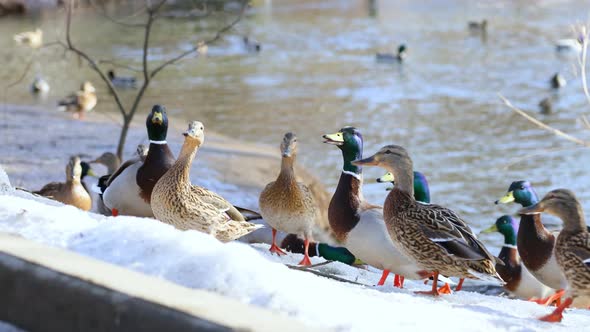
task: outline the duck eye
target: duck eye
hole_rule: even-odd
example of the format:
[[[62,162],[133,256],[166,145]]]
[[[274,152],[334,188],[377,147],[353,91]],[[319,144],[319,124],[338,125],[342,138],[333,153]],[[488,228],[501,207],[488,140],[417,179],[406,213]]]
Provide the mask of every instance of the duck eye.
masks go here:
[[[523,190],[525,190],[525,188],[526,187],[522,186],[518,189]]]
[[[392,154],[392,151],[388,150],[387,150],[383,153],[388,154]]]

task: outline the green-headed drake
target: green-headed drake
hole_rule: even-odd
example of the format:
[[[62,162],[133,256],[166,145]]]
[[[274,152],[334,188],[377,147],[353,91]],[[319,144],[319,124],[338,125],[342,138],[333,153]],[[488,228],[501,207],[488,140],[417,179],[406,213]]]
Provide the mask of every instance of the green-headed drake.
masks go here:
[[[414,171],[414,196],[415,200],[421,202],[426,203],[430,203],[430,192],[428,183],[426,178],[424,174],[418,171]],[[381,183],[394,183],[394,175],[390,172],[388,172],[376,180],[376,182]],[[387,190],[391,190],[391,188],[387,188]]]
[[[266,186],[260,194],[259,203],[262,217],[272,228],[272,243],[270,251],[279,255],[286,254],[276,245],[276,231],[279,230],[284,232],[304,236],[304,257],[298,264],[303,265],[311,265],[308,249],[310,241],[321,217],[319,209],[312,192],[309,187],[302,183],[297,181],[294,169],[294,165],[297,152],[297,138],[295,134],[289,132],[284,135],[280,145],[281,157],[281,168],[277,179]]]
[[[399,45],[399,46],[396,54],[388,53],[377,53],[376,56],[376,60],[379,62],[383,62],[388,63],[393,62],[397,62],[401,63],[407,56],[407,48],[405,44],[404,44]]]
[[[393,174],[396,184],[387,197],[384,204],[384,221],[390,237],[410,258],[418,264],[417,272],[422,278],[433,275],[433,283],[432,290],[427,292],[418,292],[423,294],[440,295],[437,284],[439,274],[463,278],[479,279],[504,284],[495,269],[496,258],[488,252],[484,245],[478,240],[464,220],[451,210],[437,205],[417,202],[414,197],[413,163],[408,153],[403,147],[395,145],[387,145],[380,149],[377,153],[370,157],[353,161],[351,165],[362,166],[380,166]]]
[[[517,250],[516,241],[518,229],[518,223],[514,218],[509,215],[503,215],[491,226],[481,233],[489,233],[498,232],[504,236],[504,243],[498,256],[504,264],[496,264],[496,270],[505,282],[504,288],[513,295],[521,299],[543,299],[550,295],[554,290],[541,283],[530,273],[522,263]]]
[[[219,195],[202,187],[193,185],[190,180],[190,168],[199,148],[204,142],[204,125],[198,121],[194,121],[189,124],[187,131],[183,133],[185,139],[177,160],[174,164],[157,182],[151,194],[151,207],[156,219],[182,230],[195,230],[212,235],[222,242],[229,242],[247,234],[263,226],[247,222],[242,214],[230,203]]]
[[[343,166],[339,181],[329,206],[328,215],[330,225],[338,241],[358,258],[371,266],[384,270],[383,276],[379,282],[381,286],[390,271],[397,275],[395,286],[402,287],[402,277],[413,279],[421,279],[425,278],[417,264],[407,256],[398,250],[387,233],[383,217],[383,208],[369,203],[363,198],[362,187],[363,182],[362,167],[352,164],[352,161],[362,158],[363,140],[361,133],[355,127],[344,127],[337,133],[324,135],[325,143],[335,145],[341,150],[343,159]]]
[[[159,105],[155,105],[146,120],[146,124],[150,145],[145,161],[141,161],[141,158],[135,158],[132,163],[125,163],[109,178],[107,186],[103,191],[103,200],[105,205],[113,211],[113,215],[121,214],[142,217],[154,217],[150,204],[152,191],[157,181],[174,165],[175,159],[167,144],[166,140],[168,125],[168,120],[165,108]]]
[[[557,262],[554,251],[556,238],[559,232],[551,232],[546,229],[542,223],[541,214],[526,214],[521,216],[517,236],[517,249],[523,263],[530,272],[542,283],[554,289],[564,289],[567,284],[565,276],[561,271]],[[527,181],[520,180],[512,182],[506,195],[499,199],[496,204],[500,203],[505,204],[513,202],[519,204],[523,207],[529,207],[538,203],[539,199],[531,183]],[[555,299],[559,298],[563,292],[559,292]],[[547,300],[552,303],[552,298]]]
[[[563,310],[571,305],[580,308],[588,308],[590,304],[590,234],[586,224],[582,207],[572,191],[565,189],[556,189],[546,194],[544,198],[537,204],[520,209],[519,213],[526,215],[536,215],[541,212],[552,214],[562,219],[564,226],[557,239],[555,250],[557,262],[567,281],[566,300],[552,313],[539,319],[550,322],[561,322]]]

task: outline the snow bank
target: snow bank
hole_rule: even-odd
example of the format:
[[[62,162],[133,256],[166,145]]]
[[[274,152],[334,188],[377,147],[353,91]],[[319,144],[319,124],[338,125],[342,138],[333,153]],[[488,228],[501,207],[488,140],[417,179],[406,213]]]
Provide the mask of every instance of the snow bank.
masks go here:
[[[268,255],[268,245],[249,245],[242,243],[223,244],[207,235],[193,231],[182,232],[152,219],[128,217],[106,217],[84,212],[69,206],[54,206],[21,197],[0,195],[0,231],[15,233],[36,241],[65,248],[89,256],[190,287],[208,290],[297,318],[309,325],[355,331],[428,330],[458,331],[583,331],[590,321],[590,311],[573,309],[566,312],[563,323],[553,325],[533,319],[552,310],[533,303],[467,292],[461,292],[435,299],[412,294],[412,290],[428,288],[420,282],[406,282],[408,289],[393,289],[390,279],[385,287],[363,286],[339,282],[288,268],[282,263],[295,264],[302,258],[299,254],[280,258]],[[377,272],[354,268],[338,263],[331,263],[320,267],[324,273],[340,275],[363,284],[374,284],[379,276]],[[312,258],[313,263],[320,263],[322,259]]]

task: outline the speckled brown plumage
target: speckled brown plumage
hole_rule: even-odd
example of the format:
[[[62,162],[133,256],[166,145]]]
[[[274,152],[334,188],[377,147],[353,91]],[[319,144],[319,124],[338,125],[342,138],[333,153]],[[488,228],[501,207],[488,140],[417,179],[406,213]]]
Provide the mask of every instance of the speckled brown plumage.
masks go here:
[[[196,230],[213,235],[221,241],[226,242],[234,240],[260,227],[260,226],[245,221],[242,215],[228,202],[220,196],[204,188],[192,185],[190,181],[190,167],[199,147],[204,140],[203,125],[196,121],[191,123],[179,156],[174,164],[159,180],[154,187],[151,197],[151,205],[154,215],[158,220],[172,225],[181,230]],[[236,219],[231,218],[230,215],[236,217]]]

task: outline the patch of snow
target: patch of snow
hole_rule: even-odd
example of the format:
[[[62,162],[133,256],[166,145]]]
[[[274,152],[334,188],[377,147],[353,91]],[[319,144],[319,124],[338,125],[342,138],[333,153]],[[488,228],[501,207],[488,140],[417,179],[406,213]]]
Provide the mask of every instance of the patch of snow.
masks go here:
[[[181,231],[153,219],[129,217],[106,217],[82,211],[70,206],[55,206],[21,197],[2,195],[0,199],[0,231],[15,233],[36,241],[65,248],[81,254],[174,282],[187,287],[207,290],[299,319],[306,324],[346,331],[436,330],[445,331],[584,331],[590,319],[590,310],[568,309],[561,324],[553,324],[536,321],[536,317],[549,313],[552,309],[529,302],[463,291],[438,298],[415,295],[412,291],[429,289],[422,282],[407,280],[405,289],[395,289],[390,281],[383,287],[371,286],[378,280],[380,271],[361,269],[334,262],[316,268],[325,274],[335,275],[363,284],[359,285],[345,283],[288,268],[285,264],[295,265],[302,257],[296,253],[282,257],[270,256],[267,244],[250,245],[237,242],[224,244],[208,235],[194,231]],[[322,258],[312,257],[313,264],[323,262]]]

